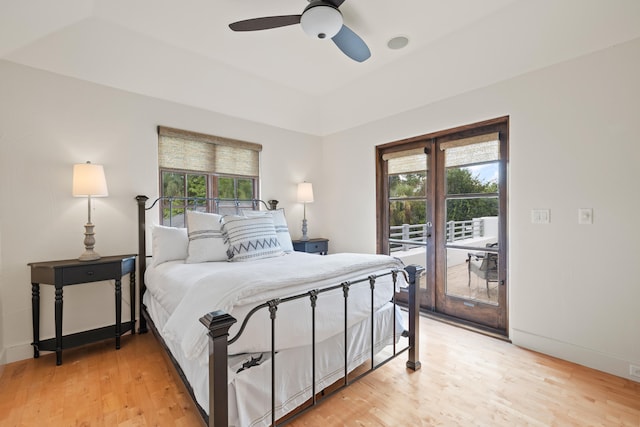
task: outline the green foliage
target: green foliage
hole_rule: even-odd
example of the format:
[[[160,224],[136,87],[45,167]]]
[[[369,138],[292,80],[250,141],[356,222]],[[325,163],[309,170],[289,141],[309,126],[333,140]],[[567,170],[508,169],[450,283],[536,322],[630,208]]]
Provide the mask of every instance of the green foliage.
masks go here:
[[[163,192],[163,196],[176,197],[184,197],[184,180],[185,176],[181,173],[163,172],[162,175]]]
[[[243,199],[254,199],[253,188],[253,182],[251,179],[247,179],[237,178],[237,187],[238,189],[237,194],[237,198],[242,200]]]
[[[426,220],[426,189],[427,181],[425,172],[418,173],[408,173],[389,176],[389,195],[391,199],[398,198],[405,200],[391,200],[390,205],[390,225],[395,226],[405,224],[424,224]],[[494,197],[484,198],[452,199],[447,201],[447,221],[462,221],[480,217],[498,215],[498,199]],[[469,168],[448,168],[446,175],[447,193],[456,195],[494,193],[498,193],[498,186],[496,182],[483,183],[479,177],[473,175]],[[421,200],[410,200],[417,197]]]
[[[234,178],[228,177],[218,177],[218,197],[226,199],[231,199],[235,198],[235,187]]]
[[[207,179],[206,175],[187,175],[187,197],[198,197],[207,198]]]
[[[463,221],[481,217],[498,215],[498,198],[474,198],[472,199],[456,199],[448,200],[446,209],[447,215],[447,221]],[[478,177],[472,175],[471,171],[466,168],[451,168],[447,170],[446,182],[448,194],[456,194],[460,195],[467,194],[497,193],[498,187],[496,182],[483,183]]]

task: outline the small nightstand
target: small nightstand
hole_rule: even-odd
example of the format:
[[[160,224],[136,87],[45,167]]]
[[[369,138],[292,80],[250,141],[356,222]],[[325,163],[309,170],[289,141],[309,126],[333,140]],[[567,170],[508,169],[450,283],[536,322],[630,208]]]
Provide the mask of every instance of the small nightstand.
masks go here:
[[[80,261],[76,259],[70,260],[29,263],[31,270],[32,296],[33,334],[34,358],[39,358],[39,350],[56,351],[56,365],[62,365],[62,350],[73,347],[109,338],[115,338],[116,344],[116,349],[120,349],[120,336],[128,331],[134,334],[135,322],[135,269],[136,255],[105,256],[95,261]],[[66,286],[108,280],[115,280],[115,324],[100,328],[63,336],[62,327],[63,287]],[[40,341],[39,333],[40,321],[40,301],[39,290],[40,284],[47,284],[55,286],[55,338]],[[121,278],[129,273],[130,280],[131,320],[121,326]]]
[[[294,240],[292,241],[295,252],[296,251],[311,253],[317,253],[325,256],[328,252],[328,244],[329,240],[324,238],[313,238],[306,241],[298,240]]]

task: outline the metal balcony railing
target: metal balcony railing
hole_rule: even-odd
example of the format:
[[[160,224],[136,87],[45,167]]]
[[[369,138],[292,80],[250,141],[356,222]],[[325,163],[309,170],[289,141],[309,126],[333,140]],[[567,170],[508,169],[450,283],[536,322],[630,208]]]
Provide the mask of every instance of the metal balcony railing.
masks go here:
[[[428,228],[426,224],[405,224],[397,226],[390,226],[390,251],[405,251],[412,248],[425,246],[426,242]],[[484,218],[474,218],[474,219],[462,221],[450,221],[446,223],[446,241],[450,242],[484,236]]]

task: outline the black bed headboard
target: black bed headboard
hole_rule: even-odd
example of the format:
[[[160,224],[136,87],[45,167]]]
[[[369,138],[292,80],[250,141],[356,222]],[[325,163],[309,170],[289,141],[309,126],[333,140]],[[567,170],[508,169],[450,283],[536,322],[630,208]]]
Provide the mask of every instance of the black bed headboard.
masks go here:
[[[146,270],[147,255],[146,242],[146,219],[147,211],[153,209],[158,203],[163,211],[162,220],[163,225],[179,227],[184,225],[184,211],[189,210],[197,210],[223,214],[241,214],[241,209],[248,209],[259,210],[263,205],[268,211],[277,209],[278,200],[265,201],[257,199],[235,199],[188,197],[160,197],[156,199],[147,207],[148,196],[138,194],[136,198],[138,205],[138,231],[139,287],[139,316],[140,320],[139,333],[147,332],[146,321],[143,315],[144,305],[142,299],[146,288],[144,277]],[[165,216],[169,222],[164,222]]]

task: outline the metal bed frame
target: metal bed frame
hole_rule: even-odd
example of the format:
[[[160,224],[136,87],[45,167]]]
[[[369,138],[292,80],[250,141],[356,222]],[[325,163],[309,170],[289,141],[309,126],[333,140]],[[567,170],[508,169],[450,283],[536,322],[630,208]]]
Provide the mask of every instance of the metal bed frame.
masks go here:
[[[419,352],[419,285],[420,267],[409,265],[403,270],[394,269],[379,275],[372,275],[284,298],[272,299],[254,307],[246,316],[236,336],[229,339],[229,329],[238,320],[229,314],[219,310],[204,314],[199,321],[208,329],[209,343],[209,415],[197,404],[193,391],[182,370],[157,331],[142,301],[145,290],[144,274],[146,270],[146,211],[151,209],[161,200],[168,200],[170,208],[175,200],[180,202],[180,210],[190,204],[195,207],[210,204],[216,206],[216,210],[222,205],[239,208],[253,206],[253,210],[262,205],[272,210],[276,208],[278,202],[273,200],[268,203],[256,199],[250,200],[195,198],[157,198],[148,209],[146,205],[148,197],[142,195],[136,197],[138,205],[139,269],[140,278],[139,300],[139,333],[148,332],[147,323],[165,348],[200,412],[209,427],[228,427],[228,405],[227,368],[228,346],[237,340],[244,330],[248,322],[257,311],[268,309],[271,322],[271,424],[276,427],[275,408],[275,329],[278,307],[285,303],[303,298],[309,298],[311,310],[312,332],[311,342],[312,348],[312,394],[309,404],[303,407],[293,416],[283,421],[286,423],[315,406],[322,400],[341,390],[345,387],[388,362],[408,350],[407,368],[414,371],[420,369]],[[316,372],[315,350],[316,346],[315,331],[315,318],[316,302],[319,294],[342,288],[344,303],[344,338],[345,342],[344,363],[344,375],[341,386],[323,396],[321,400],[317,398],[315,376]],[[394,327],[392,355],[375,364],[373,303],[376,280],[381,277],[391,275],[395,287],[398,274],[403,274],[409,283],[408,292],[408,330],[402,334],[408,337],[408,346],[399,350],[396,347],[396,332]],[[358,286],[368,283],[371,291],[371,364],[367,370],[350,380],[348,373],[347,327],[349,290],[354,286]],[[394,296],[393,301],[395,311],[396,302]]]

